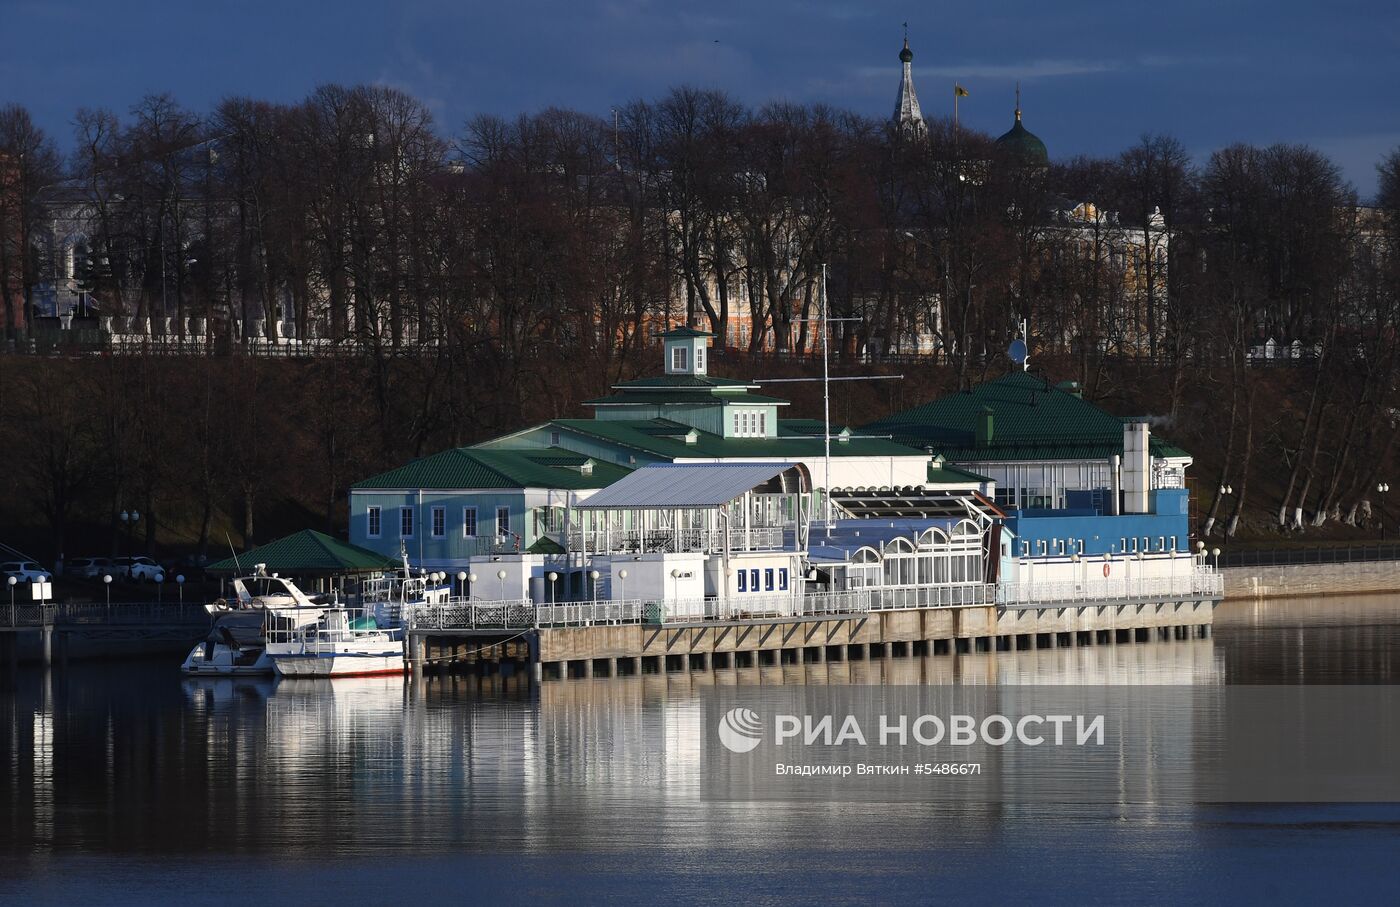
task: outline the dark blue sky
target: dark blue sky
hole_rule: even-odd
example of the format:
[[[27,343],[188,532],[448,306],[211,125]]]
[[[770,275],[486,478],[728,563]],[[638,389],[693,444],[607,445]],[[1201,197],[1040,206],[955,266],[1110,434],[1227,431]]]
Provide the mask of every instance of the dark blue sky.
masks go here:
[[[856,2],[852,0],[712,0],[702,3],[659,0],[498,0],[403,0],[396,2],[277,0],[186,0],[183,4],[124,0],[0,0],[0,102],[18,101],[66,145],[74,109],[103,105],[124,113],[145,92],[168,91],[198,111],[230,93],[294,101],[322,82],[380,82],[406,89],[428,103],[449,135],[473,112],[512,114],[557,104],[606,114],[611,103],[655,95],[679,83],[721,87],[754,104],[774,99],[821,101],[886,116],[895,101],[902,20],[909,20],[916,82],[925,113],[948,113],[954,78],[972,91],[961,107],[964,122],[998,134],[1010,125],[1015,79],[1022,80],[1027,126],[1044,138],[1053,156],[1115,153],[1147,130],[1173,133],[1200,157],[1230,141],[1309,143],[1330,154],[1365,196],[1373,192],[1378,157],[1400,144],[1400,4],[1395,1],[1237,0],[976,2]]]

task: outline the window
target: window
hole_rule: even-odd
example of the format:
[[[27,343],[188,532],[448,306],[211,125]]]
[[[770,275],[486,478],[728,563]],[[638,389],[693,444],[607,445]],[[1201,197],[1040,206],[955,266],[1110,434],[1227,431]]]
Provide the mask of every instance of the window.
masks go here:
[[[695,355],[695,368],[697,372],[705,370],[705,348],[702,346],[696,348]]]
[[[445,507],[438,506],[434,506],[431,511],[431,535],[435,538],[441,538],[445,537]]]
[[[672,347],[672,371],[683,371],[687,370],[688,360],[688,349],[684,346],[677,346]]]
[[[367,508],[366,516],[367,520],[367,538],[380,538],[382,526],[381,509],[379,506],[372,506]]]
[[[414,510],[410,507],[404,507],[400,509],[400,534],[402,538],[412,538],[414,534]]]
[[[759,569],[755,568],[749,571],[750,575],[750,585],[751,591],[756,592],[761,591],[760,582],[760,573]]]
[[[788,591],[789,573],[788,568],[780,568],[778,571],[778,587],[779,591]]]
[[[463,530],[463,536],[467,538],[475,537],[477,534],[477,508],[473,507],[464,507],[462,520]]]
[[[766,437],[766,411],[758,411],[756,414],[757,419],[756,430],[756,434],[761,437]]]
[[[501,536],[507,536],[511,534],[510,523],[510,512],[508,506],[498,506],[496,509],[496,535]]]
[[[1176,551],[1178,548],[1178,536],[1174,535],[1171,538],[1171,550]]]
[[[737,573],[737,591],[742,593],[747,591],[747,570],[739,570]]]
[[[774,591],[775,572],[773,568],[766,568],[764,572],[765,587],[765,591]]]
[[[1062,539],[1056,540],[1057,549],[1057,553],[1062,556],[1066,554],[1066,540]]]
[[[1159,536],[1157,539],[1157,551],[1165,551],[1165,537]]]
[[[551,431],[550,436],[550,445],[555,447],[559,446],[561,439],[560,432],[556,431]]]

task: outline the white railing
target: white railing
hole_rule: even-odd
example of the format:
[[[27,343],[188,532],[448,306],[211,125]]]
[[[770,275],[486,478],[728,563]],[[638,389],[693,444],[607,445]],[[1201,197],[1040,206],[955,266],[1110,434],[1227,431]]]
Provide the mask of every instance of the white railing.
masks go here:
[[[528,629],[537,626],[539,608],[528,600],[485,601],[454,598],[444,605],[421,605],[412,607],[407,622],[408,627],[416,630],[435,629]]]
[[[1165,577],[1100,579],[1077,581],[1015,583],[1002,586],[997,597],[997,603],[1009,607],[1024,607],[1102,601],[1158,601],[1176,599],[1218,598],[1223,596],[1223,575],[1215,571],[1198,569],[1189,574]]]
[[[634,553],[667,552],[711,552],[723,550],[725,542],[724,530],[692,529],[619,530],[571,530],[567,535],[567,549],[571,551]],[[759,527],[750,529],[732,528],[729,532],[729,547],[731,551],[781,550],[787,547],[786,533],[792,531],[792,527]]]
[[[604,625],[693,623],[714,620],[737,620],[867,614],[888,611],[979,606],[1028,608],[1069,604],[1125,603],[1222,598],[1224,578],[1218,572],[1198,570],[1189,575],[1156,578],[996,585],[982,583],[934,586],[873,587],[811,594],[738,595],[728,598],[675,599],[663,602],[606,600],[535,605],[525,600],[495,602],[454,599],[446,605],[418,606],[410,616],[409,625],[414,630],[502,629],[521,630],[543,627],[578,627]]]

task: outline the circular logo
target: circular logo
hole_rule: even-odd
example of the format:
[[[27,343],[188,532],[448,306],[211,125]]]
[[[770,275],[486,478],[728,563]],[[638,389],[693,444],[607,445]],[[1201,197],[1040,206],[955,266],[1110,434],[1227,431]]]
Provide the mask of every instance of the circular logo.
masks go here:
[[[761,743],[761,722],[758,715],[752,710],[741,707],[737,707],[727,712],[721,719],[718,725],[718,735],[722,744],[733,753],[740,754],[750,752]]]

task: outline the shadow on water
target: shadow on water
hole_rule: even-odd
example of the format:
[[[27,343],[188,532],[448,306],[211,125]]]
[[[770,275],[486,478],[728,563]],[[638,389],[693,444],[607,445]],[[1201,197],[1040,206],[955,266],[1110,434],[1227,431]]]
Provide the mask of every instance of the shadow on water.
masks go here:
[[[369,900],[459,892],[512,897],[597,897],[616,885],[656,896],[862,899],[870,895],[927,897],[939,885],[955,885],[960,900],[993,900],[998,887],[1123,898],[1201,894],[1374,895],[1396,887],[1391,861],[1400,843],[1400,810],[1389,806],[1241,807],[911,803],[717,803],[699,798],[702,700],[706,687],[757,684],[1161,684],[1393,682],[1400,645],[1400,605],[1388,597],[1233,603],[1220,608],[1215,639],[801,665],[545,683],[535,691],[523,677],[362,678],[333,681],[184,680],[166,663],[76,664],[65,674],[24,673],[1,697],[0,885],[26,896],[109,901],[114,895],[213,903],[249,883],[282,896],[324,897],[326,883]]]

